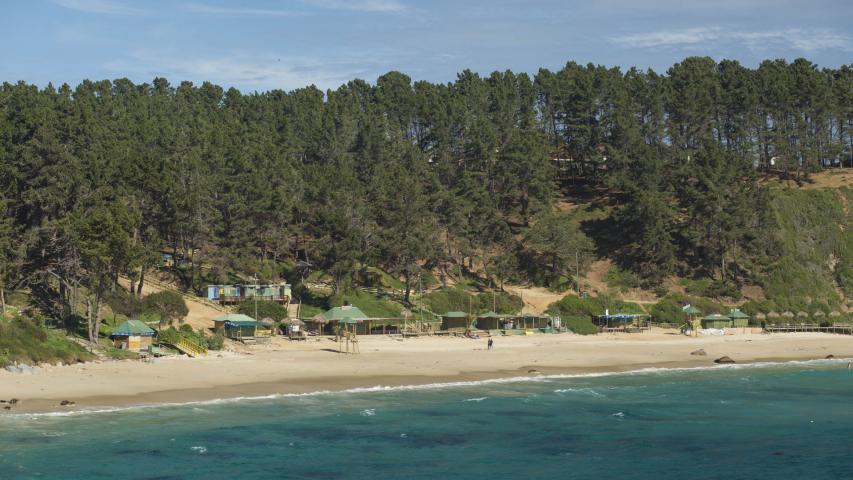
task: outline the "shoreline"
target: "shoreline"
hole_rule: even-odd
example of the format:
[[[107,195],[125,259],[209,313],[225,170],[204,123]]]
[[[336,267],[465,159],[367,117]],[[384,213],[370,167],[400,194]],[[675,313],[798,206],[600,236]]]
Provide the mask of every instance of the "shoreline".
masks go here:
[[[353,391],[455,387],[477,382],[522,381],[559,376],[605,375],[638,372],[650,369],[727,368],[712,362],[718,356],[731,355],[739,366],[821,360],[831,353],[840,364],[853,356],[853,344],[848,337],[828,334],[738,335],[719,337],[684,337],[658,333],[633,335],[613,334],[583,337],[574,335],[518,337],[499,337],[500,349],[485,351],[477,341],[449,338],[405,340],[381,337],[361,341],[362,355],[348,355],[330,352],[323,340],[310,345],[278,344],[249,355],[234,355],[201,359],[165,359],[153,364],[131,361],[118,361],[43,368],[33,375],[0,373],[0,399],[20,398],[20,402],[8,411],[0,411],[0,416],[71,415],[130,408],[145,408],[213,402],[236,402],[275,396],[328,394]],[[705,349],[708,356],[691,356],[690,350]],[[61,400],[74,401],[74,406],[58,406]]]

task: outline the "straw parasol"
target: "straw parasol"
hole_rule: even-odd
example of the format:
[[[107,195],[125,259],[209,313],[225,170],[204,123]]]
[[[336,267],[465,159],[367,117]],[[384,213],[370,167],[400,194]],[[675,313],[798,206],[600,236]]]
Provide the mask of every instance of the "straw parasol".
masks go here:
[[[766,320],[767,317],[768,316],[761,312],[760,312],[755,315],[755,319],[761,321]]]
[[[781,314],[781,315],[786,318],[791,319],[795,317],[795,315],[793,312],[789,311],[786,311]]]
[[[834,310],[828,314],[829,317],[836,318],[841,317],[841,313],[838,311],[836,310]]]
[[[780,316],[779,312],[771,311],[766,314],[766,318],[769,319],[779,318]]]
[[[826,316],[826,313],[821,310],[816,310],[813,314],[812,316],[816,318],[821,317],[821,318]]]
[[[807,319],[809,318],[809,314],[807,312],[803,311],[799,311],[796,315],[798,319]]]
[[[305,325],[305,322],[299,319],[295,318],[289,318],[282,321],[282,324],[288,326],[300,326],[300,327]]]

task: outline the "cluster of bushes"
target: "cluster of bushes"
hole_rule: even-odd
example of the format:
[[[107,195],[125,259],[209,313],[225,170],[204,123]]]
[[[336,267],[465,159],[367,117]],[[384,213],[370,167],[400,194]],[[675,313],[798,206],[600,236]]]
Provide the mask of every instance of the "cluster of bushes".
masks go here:
[[[140,299],[118,289],[105,300],[112,311],[125,317],[141,319],[145,321],[158,321],[162,324],[170,325],[176,322],[181,323],[190,311],[182,295],[175,292],[166,290],[154,293]]]
[[[601,315],[608,311],[612,314],[617,313],[644,313],[640,306],[631,302],[627,302],[605,295],[587,298],[580,298],[569,294],[559,301],[550,305],[547,310],[548,314],[561,317],[562,324],[574,332],[580,334],[590,334],[597,333],[598,329],[591,321],[592,316]]]
[[[247,301],[241,304],[238,308],[238,312],[256,319],[257,320],[267,319],[268,318],[276,322],[279,322],[287,317],[287,308],[280,304],[272,301],[260,300],[258,301]]]
[[[520,297],[504,292],[490,292],[475,294],[458,287],[449,287],[435,290],[423,296],[423,305],[431,311],[439,314],[449,311],[462,311],[476,313],[493,310],[502,314],[514,314],[519,312],[523,306],[523,302]]]
[[[683,310],[684,305],[689,304],[701,311],[703,316],[717,313],[722,314],[728,313],[728,309],[723,304],[716,302],[711,299],[676,293],[669,293],[649,309],[654,322],[661,323],[681,324],[687,320]]]
[[[41,319],[18,316],[10,320],[0,320],[0,367],[16,362],[29,364],[46,363],[73,363],[89,360],[94,357],[80,345],[72,341],[60,333],[46,329]]]

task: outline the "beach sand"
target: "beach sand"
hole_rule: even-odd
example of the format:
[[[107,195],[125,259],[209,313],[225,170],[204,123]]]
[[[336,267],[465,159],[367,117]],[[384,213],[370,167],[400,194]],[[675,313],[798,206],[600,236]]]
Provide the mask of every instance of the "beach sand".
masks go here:
[[[30,375],[0,370],[0,400],[20,399],[12,409],[1,413],[43,412],[158,403],[179,403],[227,398],[337,390],[365,387],[411,385],[545,374],[625,371],[653,367],[665,368],[711,366],[715,358],[728,355],[739,363],[773,361],[822,359],[831,354],[838,358],[853,358],[853,340],[850,336],[819,333],[764,334],[754,333],[719,336],[686,337],[673,331],[655,330],[639,334],[605,334],[586,336],[569,334],[496,337],[494,350],[486,350],[486,338],[474,339],[439,337],[402,338],[385,336],[360,336],[360,354],[339,354],[334,339],[314,338],[297,344],[278,337],[267,345],[252,347],[251,353],[213,352],[206,358],[161,358],[149,363],[138,361],[108,361],[62,366],[40,366]],[[61,400],[75,401],[74,407],[59,407]],[[695,356],[690,353],[701,348],[707,352],[707,356]]]

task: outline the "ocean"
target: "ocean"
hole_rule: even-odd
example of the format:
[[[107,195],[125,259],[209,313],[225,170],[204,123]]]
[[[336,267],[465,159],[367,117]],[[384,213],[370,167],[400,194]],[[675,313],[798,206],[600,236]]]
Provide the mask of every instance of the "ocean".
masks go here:
[[[524,479],[528,478],[723,479],[853,479],[853,371],[846,369],[846,359],[778,364],[724,366],[704,369],[645,370],[632,373],[554,376],[412,387],[360,389],[345,392],[235,399],[179,405],[162,405],[98,411],[32,415],[0,415],[0,479],[320,479]]]

